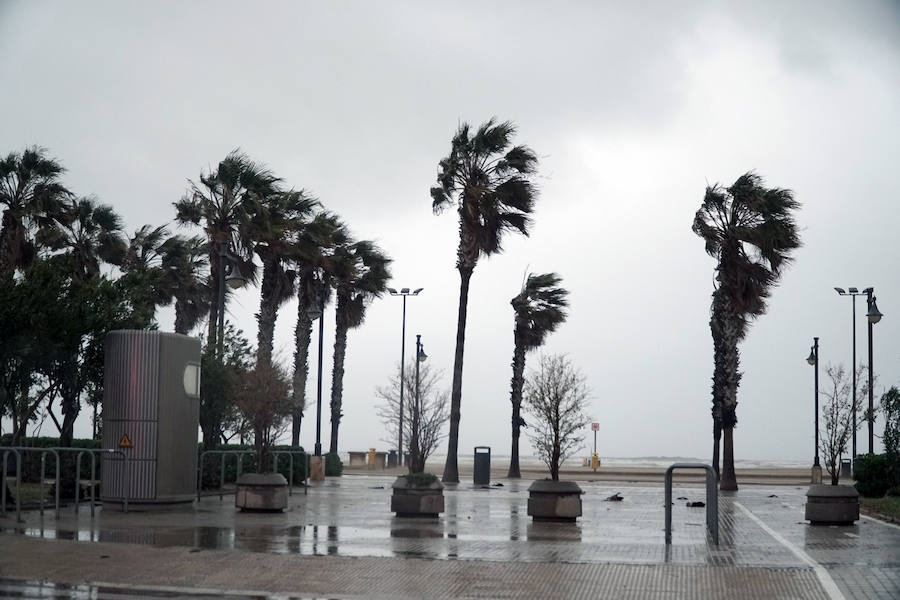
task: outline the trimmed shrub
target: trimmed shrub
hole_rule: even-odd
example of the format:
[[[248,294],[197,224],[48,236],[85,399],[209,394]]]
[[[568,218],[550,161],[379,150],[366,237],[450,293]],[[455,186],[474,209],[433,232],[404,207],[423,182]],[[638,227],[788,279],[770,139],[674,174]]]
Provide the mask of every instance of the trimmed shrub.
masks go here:
[[[222,454],[208,454],[203,458],[202,473],[202,489],[218,489],[222,478]],[[257,471],[256,456],[252,445],[229,444],[216,446],[215,451],[250,451],[241,455],[242,462],[241,473],[251,473]],[[300,483],[306,478],[307,455],[305,453],[293,455],[294,484]],[[235,455],[224,455],[224,480],[226,484],[235,482],[237,478],[237,461]],[[278,470],[290,483],[290,458],[286,455],[280,455],[278,459]],[[272,451],[299,451],[303,452],[303,448],[298,448],[287,445],[272,446]],[[198,459],[202,456],[203,448],[198,446]],[[264,470],[269,471],[272,464],[268,464]]]
[[[98,449],[102,446],[100,440],[84,439],[74,439],[71,447],[73,451],[65,450],[59,452],[60,464],[60,497],[65,498],[73,498],[75,493],[75,484],[77,449]],[[22,470],[21,478],[24,483],[39,483],[40,479],[41,452],[21,452]],[[51,437],[33,437],[24,439],[21,445],[30,448],[54,448],[59,446],[59,438]],[[52,455],[48,453],[45,459],[45,479],[55,479],[55,460]],[[81,479],[90,479],[90,458],[82,455],[81,472]],[[15,476],[16,463],[14,454],[10,452],[7,459],[7,475]],[[11,441],[11,433],[0,437],[0,446],[8,446]],[[102,460],[98,457],[96,464],[96,479],[100,478]],[[0,459],[0,467],[2,467],[2,459]]]
[[[325,457],[325,476],[342,476],[343,465],[337,453],[328,453]]]
[[[884,454],[867,454],[858,456],[855,464],[856,488],[863,497],[883,497],[891,485],[888,478],[888,463]]]

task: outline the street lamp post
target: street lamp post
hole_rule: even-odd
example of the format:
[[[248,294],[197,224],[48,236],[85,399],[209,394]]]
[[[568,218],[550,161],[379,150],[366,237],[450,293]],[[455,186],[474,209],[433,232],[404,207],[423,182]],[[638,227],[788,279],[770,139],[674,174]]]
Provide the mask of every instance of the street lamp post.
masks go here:
[[[852,380],[852,405],[853,409],[852,414],[852,466],[855,473],[855,461],[857,453],[857,409],[858,407],[856,398],[857,386],[856,349],[856,321],[855,302],[856,296],[862,295],[867,292],[864,291],[860,293],[856,287],[849,287],[847,291],[839,287],[834,287],[835,291],[842,296],[852,296],[852,362],[851,366]]]
[[[811,483],[819,485],[822,481],[822,471],[819,460],[819,386],[818,382],[819,366],[819,359],[818,361],[819,350],[818,337],[814,337],[814,343],[807,361],[810,365],[814,366],[814,408],[815,414],[814,423],[815,439],[814,462],[811,474]]]
[[[870,455],[874,453],[874,440],[873,423],[874,419],[873,378],[873,345],[872,326],[880,321],[883,315],[877,308],[876,299],[873,293],[873,288],[869,287],[864,290],[867,296],[868,362],[868,411],[866,416],[868,423],[868,452]]]
[[[219,265],[218,306],[217,351],[219,360],[224,362],[224,320],[226,289],[226,285],[232,289],[240,289],[246,282],[246,278],[241,275],[237,267],[239,258],[230,252],[224,243],[218,243],[218,249]]]
[[[314,449],[314,455],[321,458],[321,423],[323,348],[324,316],[324,310],[326,291],[326,284],[323,277],[318,283],[316,290],[316,302],[314,306],[308,309],[307,313],[311,320],[319,319],[318,346],[317,387],[316,422],[316,439]]]
[[[388,288],[389,293],[393,296],[402,296],[403,300],[402,325],[401,334],[401,360],[400,383],[399,410],[398,451],[398,466],[402,466],[403,462],[403,446],[402,442],[403,436],[404,404],[404,393],[405,383],[404,379],[405,357],[405,331],[406,309],[406,300],[408,296],[417,296],[424,288],[419,288],[411,292],[409,287],[404,287],[399,292],[393,288]]]
[[[410,472],[422,472],[424,469],[424,461],[422,460],[420,446],[420,422],[421,412],[420,389],[420,364],[426,360],[427,356],[424,351],[424,347],[421,343],[421,335],[416,334],[416,356],[415,387],[414,410],[413,414],[412,433],[410,445]]]

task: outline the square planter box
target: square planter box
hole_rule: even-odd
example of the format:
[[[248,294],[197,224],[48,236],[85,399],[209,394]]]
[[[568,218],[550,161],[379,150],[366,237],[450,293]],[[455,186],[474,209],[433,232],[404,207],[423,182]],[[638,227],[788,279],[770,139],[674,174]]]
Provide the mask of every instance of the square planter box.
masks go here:
[[[399,476],[392,485],[391,511],[396,513],[396,517],[437,517],[444,509],[443,485],[437,480],[426,486],[409,486],[405,476]]]
[[[527,514],[537,521],[553,521],[574,522],[582,513],[582,505],[581,496],[583,492],[575,482],[565,481],[537,480],[529,488],[529,496],[527,508]]]
[[[807,501],[805,509],[805,519],[809,520],[812,525],[824,524],[828,525],[835,524],[841,524],[850,525],[859,519],[859,493],[855,488],[845,485],[812,484],[807,493]]]
[[[235,496],[235,506],[245,511],[281,511],[288,507],[288,491],[286,479],[279,473],[258,474],[254,473],[245,473],[238,478]]]

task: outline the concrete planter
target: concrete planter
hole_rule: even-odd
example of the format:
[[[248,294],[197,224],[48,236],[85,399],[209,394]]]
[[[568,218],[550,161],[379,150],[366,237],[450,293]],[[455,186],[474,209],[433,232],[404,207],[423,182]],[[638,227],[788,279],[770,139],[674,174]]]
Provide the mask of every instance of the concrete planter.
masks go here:
[[[443,484],[437,480],[425,486],[412,486],[407,481],[406,476],[399,476],[392,485],[391,511],[396,513],[396,517],[437,517],[444,509]]]
[[[838,485],[812,484],[807,492],[807,501],[805,511],[805,519],[809,520],[812,525],[826,525],[839,524],[850,525],[859,519],[859,495],[857,490],[851,486]]]
[[[287,480],[280,473],[268,473],[264,474],[246,473],[238,477],[235,498],[235,506],[245,511],[265,511],[269,512],[282,511],[288,507],[288,493]]]
[[[574,522],[582,513],[582,505],[581,496],[583,492],[575,482],[567,481],[537,480],[529,487],[529,496],[526,513],[536,521],[551,521]]]

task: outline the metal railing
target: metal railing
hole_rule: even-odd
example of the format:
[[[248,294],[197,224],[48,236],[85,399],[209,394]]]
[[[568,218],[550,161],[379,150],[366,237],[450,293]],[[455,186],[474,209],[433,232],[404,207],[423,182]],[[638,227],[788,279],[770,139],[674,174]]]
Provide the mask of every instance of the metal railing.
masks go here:
[[[15,446],[17,447],[3,447],[4,454],[3,491],[3,502],[5,514],[6,467],[7,465],[6,457],[8,452],[12,451],[17,453],[17,474],[16,478],[17,516],[17,520],[20,516],[21,474],[21,455],[18,453],[36,452],[40,453],[41,468],[39,484],[39,509],[42,517],[44,513],[44,486],[46,462],[46,454],[53,454],[55,461],[55,516],[59,517],[60,483],[60,473],[61,465],[58,452],[53,448],[44,448]]]
[[[701,463],[674,463],[666,470],[665,477],[665,541],[667,545],[671,544],[672,532],[672,496],[673,470],[678,469],[701,469],[706,471],[706,518],[707,528],[715,544],[719,545],[718,508],[718,495],[716,474],[711,466]]]
[[[2,480],[0,483],[2,486],[2,496],[0,496],[0,508],[4,517],[7,511],[6,509],[8,458],[9,453],[14,453],[16,458],[16,518],[17,522],[21,522],[21,508],[20,504],[21,488],[21,480],[22,466],[21,453],[17,450],[13,448],[3,448],[2,465],[3,463]]]
[[[220,472],[219,491],[220,501],[223,500],[224,492],[226,456],[234,455],[236,463],[236,478],[241,476],[244,456],[256,454],[254,450],[208,450],[201,453],[198,463],[197,488],[197,500],[200,501],[201,496],[204,458],[208,455],[220,455]],[[289,486],[289,495],[292,495],[294,484],[294,461],[293,456],[296,454],[308,456],[303,481],[305,494],[307,494],[309,470],[308,454],[301,450],[277,450],[272,452],[272,470],[278,472],[278,455],[288,455],[290,475]]]

